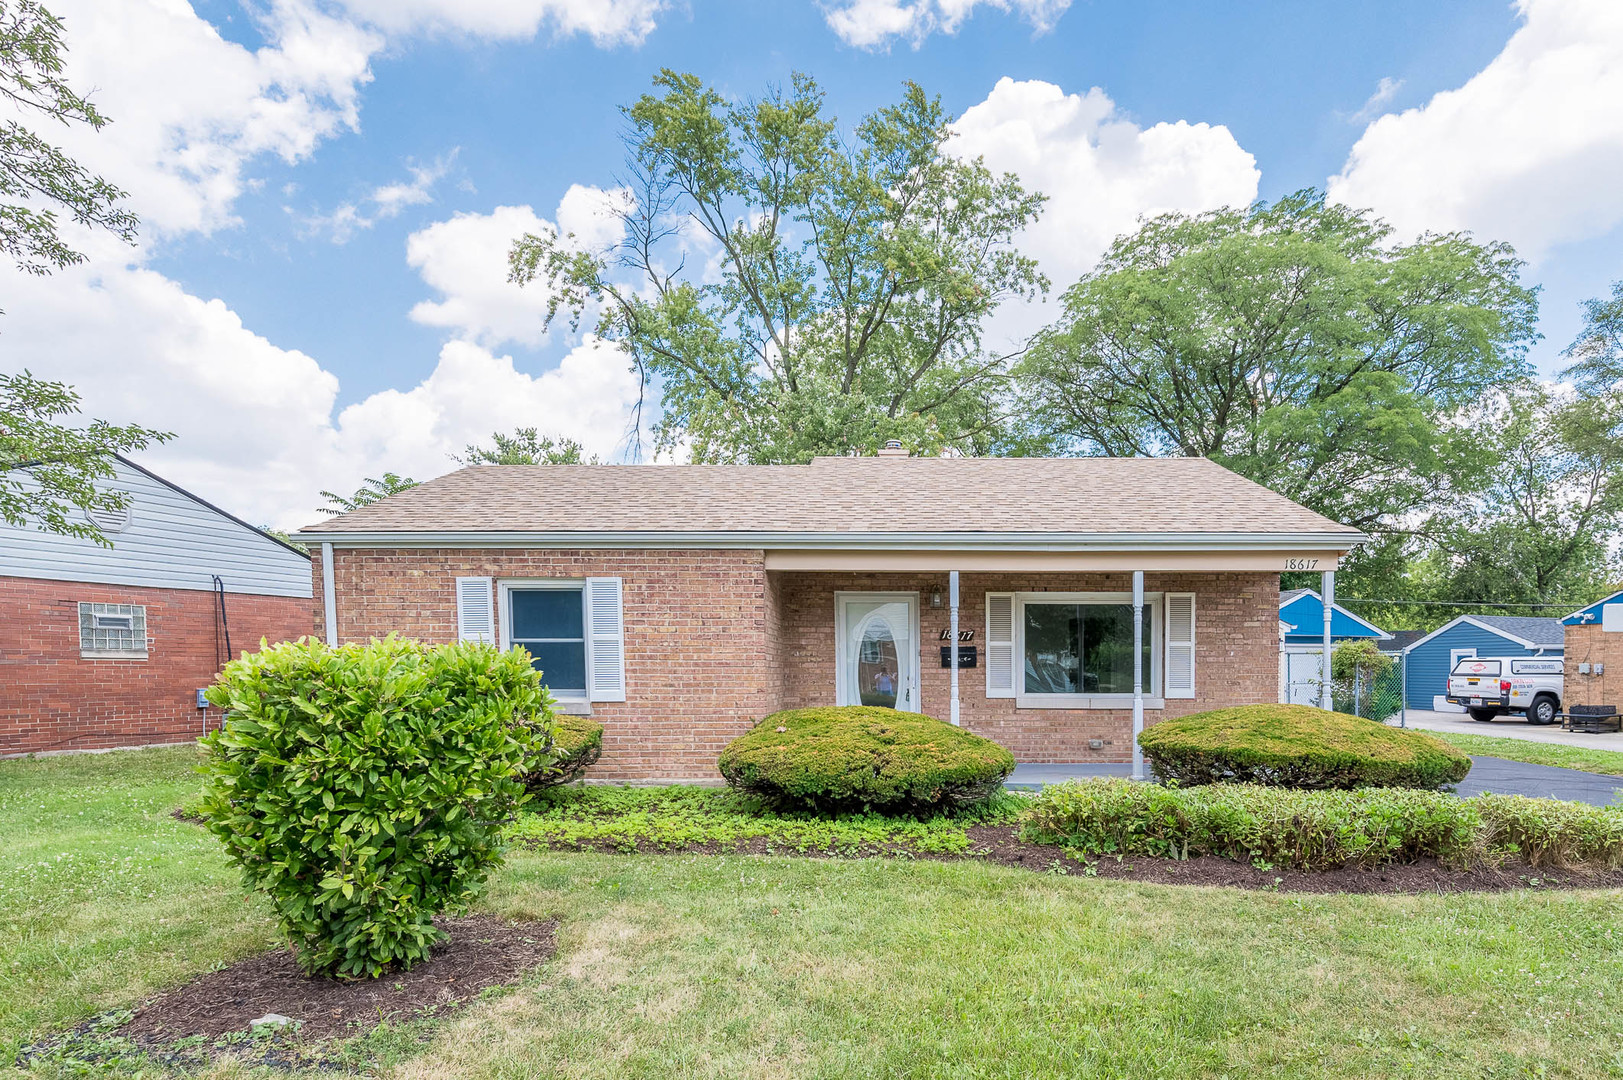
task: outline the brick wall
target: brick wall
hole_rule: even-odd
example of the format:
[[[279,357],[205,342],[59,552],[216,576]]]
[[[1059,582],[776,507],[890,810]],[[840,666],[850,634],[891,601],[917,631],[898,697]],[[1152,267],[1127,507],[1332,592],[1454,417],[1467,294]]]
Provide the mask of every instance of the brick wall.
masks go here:
[[[1623,707],[1623,633],[1607,633],[1597,624],[1565,627],[1564,675],[1563,686],[1567,705],[1610,705]],[[1580,663],[1605,665],[1602,675],[1577,673]]]
[[[960,713],[964,726],[1007,747],[1023,762],[1119,762],[1131,759],[1131,710],[1019,709],[1011,698],[985,697],[985,593],[1011,591],[1131,591],[1131,574],[1113,574],[964,574],[961,578],[960,629],[973,629],[981,667],[960,671]],[[1196,593],[1196,698],[1167,700],[1165,710],[1146,710],[1146,722],[1218,707],[1278,701],[1278,575],[1261,573],[1145,574],[1146,592],[1175,591]],[[919,592],[920,598],[921,697],[924,712],[945,719],[950,713],[950,671],[940,666],[940,633],[949,626],[949,609],[928,607],[932,587],[947,591],[947,574],[885,574],[785,573],[781,584],[785,672],[784,707],[834,704],[835,591]]]
[[[0,623],[0,755],[55,750],[90,749],[187,741],[218,725],[219,712],[195,708],[195,691],[212,683],[224,652],[219,636],[215,594],[207,591],[145,588],[0,577],[0,604],[7,615]],[[146,660],[82,659],[79,652],[79,602],[140,604],[146,607],[149,654]],[[310,599],[227,593],[227,615],[234,650],[256,649],[262,636],[276,642],[312,632]]]
[[[946,587],[946,575],[767,573],[761,551],[338,550],[334,552],[340,639],[360,640],[393,632],[437,643],[455,639],[455,577],[546,578],[622,577],[628,701],[593,704],[593,715],[605,724],[604,756],[591,775],[598,780],[713,779],[719,750],[761,717],[781,707],[834,703],[834,596],[835,590],[920,591],[923,708],[933,716],[948,715],[948,671],[939,667],[939,636],[949,613],[927,607],[930,586]],[[1277,700],[1277,574],[1147,574],[1146,589],[1197,593],[1197,697],[1147,714],[1147,720],[1225,705]],[[1017,710],[1010,699],[986,699],[983,668],[961,673],[962,716],[971,729],[1001,742],[1026,761],[1123,761],[1131,756],[1129,710],[1087,711]],[[963,578],[962,626],[976,629],[976,645],[984,651],[984,593],[989,590],[1128,591],[1131,575],[969,575]],[[320,561],[315,559],[317,621],[321,612]]]
[[[361,640],[393,631],[429,642],[446,642],[455,639],[454,578],[464,575],[503,578],[578,578],[615,575],[623,580],[627,701],[593,703],[593,715],[605,725],[604,754],[591,776],[599,780],[714,779],[716,758],[725,745],[777,707],[779,692],[773,656],[772,605],[761,551],[364,550],[340,549],[334,551],[338,627],[342,641]],[[318,619],[320,610],[320,559],[315,564]]]

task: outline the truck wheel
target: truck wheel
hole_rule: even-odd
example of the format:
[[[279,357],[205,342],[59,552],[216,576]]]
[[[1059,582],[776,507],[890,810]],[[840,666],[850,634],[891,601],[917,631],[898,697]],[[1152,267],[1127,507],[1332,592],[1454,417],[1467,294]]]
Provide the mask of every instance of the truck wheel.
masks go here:
[[[1527,713],[1527,720],[1529,724],[1542,726],[1554,724],[1558,707],[1557,699],[1549,695],[1540,695],[1534,699]]]
[[[1497,714],[1495,710],[1490,708],[1469,708],[1467,711],[1472,720],[1480,722],[1489,722],[1493,720]]]

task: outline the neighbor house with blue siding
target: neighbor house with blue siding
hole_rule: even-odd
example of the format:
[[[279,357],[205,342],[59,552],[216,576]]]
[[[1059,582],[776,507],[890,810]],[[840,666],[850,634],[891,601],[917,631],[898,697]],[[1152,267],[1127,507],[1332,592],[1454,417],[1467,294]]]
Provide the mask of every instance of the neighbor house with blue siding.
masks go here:
[[[1564,628],[1560,619],[1542,617],[1462,615],[1410,645],[1404,651],[1406,707],[1458,712],[1460,707],[1447,704],[1445,699],[1448,674],[1460,657],[1481,656],[1524,657],[1543,656],[1560,657],[1564,652]]]
[[[1281,639],[1280,677],[1280,702],[1317,705],[1321,699],[1324,604],[1321,595],[1316,590],[1303,588],[1281,592],[1279,612]],[[1332,647],[1345,641],[1371,640],[1383,645],[1392,635],[1336,603],[1331,603],[1331,629]]]

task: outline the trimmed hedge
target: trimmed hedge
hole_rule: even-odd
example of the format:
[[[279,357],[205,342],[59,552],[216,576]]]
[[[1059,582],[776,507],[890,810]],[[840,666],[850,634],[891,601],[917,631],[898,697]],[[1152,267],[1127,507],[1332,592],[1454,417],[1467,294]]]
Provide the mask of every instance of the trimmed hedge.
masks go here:
[[[442,911],[463,909],[479,894],[490,871],[502,861],[503,830],[526,795],[515,773],[545,760],[552,739],[550,700],[524,653],[469,643],[432,647],[393,637],[332,648],[312,638],[275,645],[228,663],[206,699],[227,714],[222,728],[205,739],[205,790],[196,810],[251,886],[264,892],[307,973],[371,977],[421,961],[445,935],[431,920]]]
[[[1026,840],[1061,845],[1083,853],[1185,858],[1208,855],[1306,870],[1410,862],[1429,856],[1458,869],[1515,857],[1535,867],[1574,869],[1615,869],[1623,865],[1623,811],[1557,800],[1495,795],[1463,799],[1437,792],[1404,789],[1292,790],[1251,785],[1212,785],[1182,789],[1115,779],[1100,779],[1049,786],[1034,802],[1021,829]]]
[[[1159,778],[1187,785],[1234,782],[1309,789],[1347,789],[1361,787],[1398,787],[1433,790],[1460,782],[1471,769],[1470,757],[1438,738],[1419,732],[1394,728],[1356,716],[1306,706],[1269,704],[1223,709],[1162,721],[1145,730],[1138,739],[1145,756]]]
[[[546,756],[551,759],[524,773],[520,778],[530,792],[534,793],[552,787],[572,782],[580,778],[584,771],[601,758],[604,725],[586,716],[559,714],[554,721],[554,736],[551,750]]]
[[[717,764],[730,786],[779,801],[825,810],[868,808],[879,810],[917,810],[982,801],[997,792],[1015,764],[1011,752],[991,741],[928,716],[872,706],[791,709],[770,715],[725,748]]]

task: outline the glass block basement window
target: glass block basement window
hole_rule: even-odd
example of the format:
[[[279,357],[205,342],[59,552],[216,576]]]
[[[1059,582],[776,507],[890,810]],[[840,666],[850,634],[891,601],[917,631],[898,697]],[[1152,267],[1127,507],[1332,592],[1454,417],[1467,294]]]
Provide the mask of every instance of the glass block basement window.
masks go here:
[[[101,656],[147,656],[147,636],[145,607],[141,605],[94,603],[80,602],[79,608],[80,645],[82,654]]]

